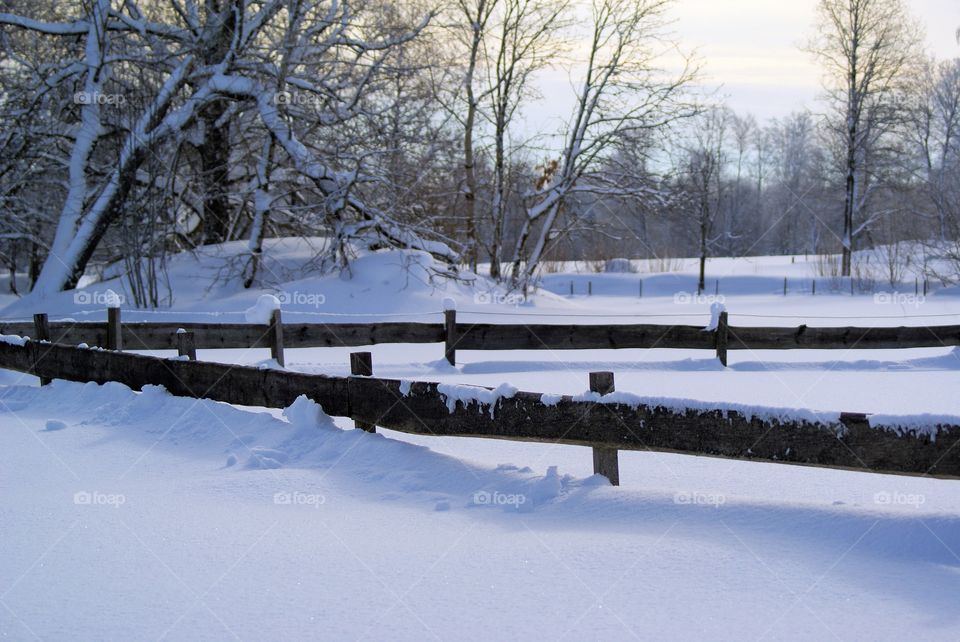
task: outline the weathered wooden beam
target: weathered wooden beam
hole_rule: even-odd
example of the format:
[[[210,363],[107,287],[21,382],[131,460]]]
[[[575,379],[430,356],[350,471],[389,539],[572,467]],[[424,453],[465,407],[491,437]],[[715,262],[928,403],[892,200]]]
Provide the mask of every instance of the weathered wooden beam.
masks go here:
[[[364,376],[369,377],[373,375],[372,354],[369,352],[354,352],[350,354],[350,362],[351,374],[355,376]],[[369,432],[376,432],[376,425],[371,423],[360,421],[355,421],[356,428]]]
[[[455,365],[456,359],[456,351],[459,340],[459,334],[456,319],[456,309],[448,309],[444,311],[445,345],[445,358],[451,366]]]
[[[537,325],[464,324],[456,324],[453,349],[488,350],[542,349],[561,350],[619,348],[678,348],[716,350],[716,333],[705,331],[699,326],[635,325]],[[728,350],[797,349],[807,348],[875,349],[960,346],[960,325],[922,327],[840,328],[794,327],[735,327],[728,324]],[[355,347],[388,343],[448,343],[446,324],[392,322],[371,324],[283,324],[283,341],[286,348],[315,347]],[[271,346],[271,339],[262,325],[229,323],[218,324],[200,323],[123,323],[121,344],[128,349],[176,349],[175,330],[181,328],[194,332],[198,348],[255,348]],[[93,346],[107,346],[107,323],[50,322],[50,341],[71,345],[83,343]],[[30,336],[35,335],[35,325],[29,322],[0,323],[0,334]]]
[[[270,321],[267,328],[267,332],[268,340],[270,344],[271,356],[280,366],[285,366],[284,347],[284,333],[281,313],[280,309],[274,309],[271,314]]]
[[[629,325],[588,325],[566,324],[562,325],[540,324],[508,325],[494,324],[459,324],[457,348],[469,350],[515,350],[522,349],[533,350],[542,349],[559,350],[584,349],[652,348],[658,347],[714,349],[713,333],[704,331],[703,326]]]
[[[175,334],[177,343],[178,356],[182,357],[184,356],[193,361],[197,361],[197,353],[194,332],[179,329]]]
[[[443,343],[444,325],[407,322],[387,322],[389,323],[313,324],[284,323],[284,348],[317,347],[355,347],[388,343]],[[232,323],[202,323],[198,322],[164,323],[125,322],[122,326],[122,343],[129,349],[139,350],[166,349],[175,350],[177,346],[174,334],[179,327],[194,333],[197,346],[202,349],[239,348],[269,348],[271,343],[263,325]],[[106,346],[107,324],[103,322],[50,322],[51,342],[73,345],[84,343],[93,346]],[[28,322],[0,323],[0,334],[19,336],[35,336],[34,324]]]
[[[618,449],[606,446],[594,446],[592,449],[594,473],[605,476],[613,486],[620,486],[619,472]],[[589,373],[589,389],[601,395],[609,394],[615,391],[615,384],[613,372],[602,371]]]
[[[50,341],[50,333],[49,328],[48,315],[44,313],[39,313],[33,315],[35,333],[33,337],[37,342]],[[40,377],[40,385],[43,386],[51,383],[51,379],[44,377]]]
[[[727,355],[729,335],[728,312],[724,310],[719,313],[717,328],[715,332],[716,352],[718,358],[723,366],[727,367]]]
[[[788,463],[797,463],[854,469],[960,477],[960,426],[942,426],[935,440],[925,435],[870,427],[865,416],[842,415],[839,423],[813,423],[798,419],[793,421],[765,420],[730,410],[677,410],[655,406],[583,402],[564,397],[554,405],[543,405],[538,393],[518,393],[509,399],[501,399],[491,420],[488,407],[473,405],[450,412],[435,383],[413,383],[405,395],[400,392],[400,382],[380,379],[352,379],[350,385],[351,407],[355,418],[368,420],[390,429],[417,434],[495,438],[592,446],[600,444],[621,449],[649,450]]]
[[[147,385],[162,385],[173,395],[211,399],[234,404],[281,408],[289,405],[300,395],[306,395],[321,404],[332,415],[350,417],[347,393],[347,378],[304,374],[268,368],[248,367],[200,361],[190,361],[141,355],[128,352],[115,352],[28,341],[23,347],[0,342],[0,368],[7,368],[50,378],[101,383],[115,381],[138,390]]]
[[[729,349],[792,349],[805,348],[828,349],[873,349],[960,346],[960,325],[919,327],[908,326],[864,328],[857,327],[825,328],[802,325],[794,328],[729,327]]]
[[[107,310],[108,313],[106,349],[118,351],[123,349],[122,331],[121,310],[119,307],[109,307]]]
[[[103,383],[114,380],[139,390],[145,385],[162,385],[173,394],[250,406],[286,407],[302,394],[320,403],[328,414],[346,417],[400,431],[424,435],[478,437],[674,452],[756,460],[960,478],[960,425],[939,425],[935,439],[925,433],[871,427],[865,414],[842,414],[836,422],[766,419],[732,410],[700,410],[575,400],[565,395],[556,403],[544,404],[539,393],[520,392],[498,401],[496,407],[457,403],[452,413],[436,383],[419,382],[404,384],[398,380],[369,377],[332,377],[214,363],[174,360],[128,353],[86,349],[30,341],[21,346],[0,342],[0,367],[52,378]]]

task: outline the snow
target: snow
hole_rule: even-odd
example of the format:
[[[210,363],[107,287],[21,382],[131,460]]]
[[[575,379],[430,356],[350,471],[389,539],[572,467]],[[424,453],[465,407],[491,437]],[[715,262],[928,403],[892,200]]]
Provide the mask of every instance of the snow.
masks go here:
[[[0,342],[5,343],[12,345],[23,346],[29,341],[29,337],[22,337],[14,335],[4,335],[0,334]]]
[[[115,292],[111,289],[107,289],[105,293],[105,303],[107,308],[117,308],[121,307],[122,300],[122,296]]]
[[[333,420],[323,412],[322,407],[314,401],[301,394],[291,406],[283,410],[282,414],[293,427],[299,430],[314,430],[334,427]]]
[[[725,311],[725,306],[719,302],[715,302],[710,304],[710,321],[704,329],[706,331],[712,331],[716,330],[719,324],[720,314]]]
[[[438,391],[445,399],[446,406],[451,413],[455,410],[458,402],[465,408],[475,403],[481,412],[484,406],[489,406],[490,417],[493,417],[495,409],[501,398],[512,398],[519,389],[509,384],[503,383],[493,389],[479,387],[450,384],[442,384],[438,385]]]
[[[118,383],[102,386],[57,381],[43,388],[15,385],[0,389],[0,452],[15,453],[0,470],[3,493],[0,567],[9,617],[0,618],[0,629],[10,637],[142,638],[201,639],[309,637],[322,625],[330,638],[360,637],[489,639],[491,626],[516,638],[786,638],[955,639],[960,625],[953,609],[960,569],[960,498],[952,482],[633,452],[626,460],[643,476],[614,489],[602,478],[571,472],[547,450],[515,449],[532,469],[452,458],[387,436],[331,427],[317,408],[299,400],[285,411],[286,418],[212,402],[177,398],[154,386],[137,395]],[[48,433],[44,426],[53,407],[75,427]],[[567,448],[589,463],[589,450]],[[514,447],[511,442],[462,440]]]
[[[562,399],[563,395],[545,393],[541,395],[540,401],[545,405],[550,406],[554,406],[558,404]]]
[[[616,391],[601,396],[597,393],[588,391],[574,397],[578,400],[591,401],[607,404],[622,404],[636,408],[641,405],[653,408],[662,408],[677,413],[701,413],[718,410],[724,413],[735,412],[742,414],[749,421],[756,418],[764,421],[783,423],[795,421],[803,421],[814,424],[839,425],[840,411],[822,411],[799,408],[770,407],[735,403],[705,402],[694,399],[684,399],[660,397],[649,397],[623,391]]]
[[[28,375],[0,370],[0,551],[0,637],[104,639],[296,639],[322,636],[334,639],[515,638],[560,639],[958,639],[960,624],[955,605],[960,586],[960,489],[956,481],[637,451],[620,451],[620,488],[594,474],[589,447],[354,430],[351,420],[328,417],[314,401],[300,396],[287,409],[267,410],[170,396],[161,386],[134,392],[120,384],[53,383],[42,388]],[[84,283],[85,300],[102,301],[109,289],[123,297],[124,320],[236,322],[276,308],[262,296],[275,297],[287,321],[322,322],[407,320],[440,323],[452,300],[461,323],[678,323],[704,327],[715,303],[727,305],[732,325],[915,325],[960,323],[960,291],[936,288],[917,307],[890,296],[879,299],[816,275],[814,257],[758,257],[710,260],[706,293],[696,296],[696,261],[631,262],[632,271],[597,273],[575,265],[560,266],[521,302],[484,277],[463,273],[463,283],[435,279],[428,256],[419,251],[359,251],[349,277],[318,273],[311,264],[323,239],[266,239],[259,287],[248,291],[223,276],[247,250],[245,243],[224,244],[173,257],[167,266],[175,293],[170,308],[137,311],[116,270]],[[934,424],[960,424],[960,349],[730,351],[727,369],[708,350],[458,351],[456,367],[446,363],[439,344],[286,350],[289,371],[348,376],[350,351],[372,351],[375,375],[400,380],[400,394],[409,395],[414,381],[437,381],[450,409],[458,403],[489,413],[518,389],[538,391],[549,405],[568,395],[604,403],[646,404],[693,412],[717,408],[770,419],[800,418],[835,426],[839,411],[872,413],[871,426],[934,435]],[[27,319],[36,311],[83,321],[105,319],[105,305],[84,306],[69,292],[37,302],[8,298],[0,317]],[[267,349],[208,350],[200,347],[200,360],[269,366]],[[590,372],[614,371],[616,393],[584,393]],[[882,290],[912,294],[912,282]]]
[[[245,318],[248,323],[255,324],[266,324],[270,323],[273,312],[281,309],[281,301],[276,297],[269,294],[263,294],[257,300],[256,304],[245,311]]]
[[[58,420],[48,420],[45,425],[44,430],[48,432],[53,431],[63,430],[67,428],[66,423]]]
[[[870,427],[892,429],[901,434],[913,433],[927,436],[935,440],[941,426],[955,426],[960,425],[960,416],[956,415],[921,413],[923,414],[906,415],[874,414],[868,417]]]

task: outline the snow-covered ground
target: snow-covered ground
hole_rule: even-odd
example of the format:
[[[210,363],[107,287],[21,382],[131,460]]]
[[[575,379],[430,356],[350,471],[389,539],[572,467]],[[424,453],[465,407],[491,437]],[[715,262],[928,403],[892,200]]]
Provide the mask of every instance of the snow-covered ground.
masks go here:
[[[0,370],[0,636],[18,639],[542,638],[547,639],[960,639],[960,482],[644,452],[621,452],[621,488],[593,476],[590,450],[580,447],[362,432],[345,419],[328,420],[312,403],[301,402],[284,412],[171,397],[158,388],[136,394],[122,386],[57,382],[41,390],[32,377]],[[614,370],[618,389],[639,394],[773,406],[904,414],[929,413],[960,416],[960,351],[951,347],[908,350],[731,352],[727,370],[709,352],[676,350],[459,352],[456,369],[444,364],[441,345],[373,345],[374,373],[384,376],[491,385],[507,382],[527,391],[582,393],[590,370]],[[238,321],[264,291],[281,297],[285,319],[324,321],[395,319],[438,321],[445,297],[455,299],[461,320],[484,322],[707,322],[711,296],[696,297],[692,263],[668,266],[680,271],[613,274],[567,271],[544,275],[543,289],[523,300],[480,279],[472,285],[430,280],[420,255],[391,253],[360,257],[349,280],[303,273],[311,253],[307,242],[279,241],[268,247],[269,287],[250,292],[212,279],[232,262],[230,246],[213,255],[177,257],[171,264],[174,305],[155,313],[125,308],[125,319]],[[711,261],[707,294],[720,293],[736,325],[913,325],[960,323],[960,297],[947,287],[913,298],[913,277],[899,285],[899,296],[878,297],[817,275],[816,259],[769,257]],[[52,318],[101,319],[107,290],[125,293],[116,279],[41,304]],[[349,349],[288,350],[288,368],[306,372],[347,374]],[[200,350],[200,359],[256,364],[270,356],[262,350]],[[36,302],[8,300],[0,318],[23,318],[38,310]]]

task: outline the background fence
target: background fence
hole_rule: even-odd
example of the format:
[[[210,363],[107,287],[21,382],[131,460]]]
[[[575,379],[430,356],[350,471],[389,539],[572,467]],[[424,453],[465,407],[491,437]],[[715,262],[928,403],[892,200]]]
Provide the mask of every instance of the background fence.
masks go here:
[[[274,357],[283,364],[283,348],[370,346],[385,343],[444,343],[446,359],[454,365],[457,350],[556,350],[654,348],[712,349],[726,366],[728,350],[834,349],[879,349],[960,346],[960,325],[877,327],[742,327],[729,325],[728,312],[722,312],[715,331],[692,325],[638,324],[587,325],[577,324],[498,324],[457,322],[456,311],[446,311],[444,323],[390,322],[366,323],[283,323],[278,309],[266,325],[234,323],[121,323],[120,309],[110,308],[107,322],[48,322],[45,315],[37,315],[33,322],[0,322],[0,334],[30,337],[70,345],[83,343],[117,349],[152,350],[179,349],[183,342],[192,342],[193,348],[270,348]]]

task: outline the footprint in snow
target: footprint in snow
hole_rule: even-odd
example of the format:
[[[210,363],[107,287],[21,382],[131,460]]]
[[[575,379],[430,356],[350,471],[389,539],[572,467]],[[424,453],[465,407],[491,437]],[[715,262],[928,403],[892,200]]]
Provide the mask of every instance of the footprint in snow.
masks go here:
[[[50,432],[63,430],[67,428],[67,424],[61,421],[55,420],[48,420],[43,431],[46,432]]]

